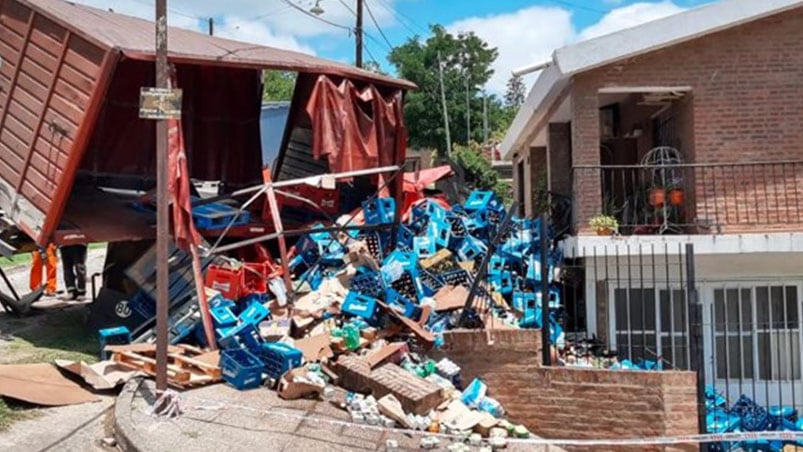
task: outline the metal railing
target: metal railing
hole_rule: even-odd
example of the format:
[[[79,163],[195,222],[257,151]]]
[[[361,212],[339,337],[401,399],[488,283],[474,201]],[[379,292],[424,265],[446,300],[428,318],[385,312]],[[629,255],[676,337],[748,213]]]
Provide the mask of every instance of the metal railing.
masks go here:
[[[803,202],[803,160],[752,163],[682,164],[654,166],[636,165],[579,166],[573,167],[573,178],[579,185],[592,183],[600,197],[601,213],[615,217],[619,223],[619,232],[624,235],[639,234],[699,234],[772,229],[803,223],[803,211],[799,208]],[[587,193],[591,190],[576,190],[575,205],[588,204],[587,200],[577,199],[577,193]],[[589,220],[578,216],[577,221]]]

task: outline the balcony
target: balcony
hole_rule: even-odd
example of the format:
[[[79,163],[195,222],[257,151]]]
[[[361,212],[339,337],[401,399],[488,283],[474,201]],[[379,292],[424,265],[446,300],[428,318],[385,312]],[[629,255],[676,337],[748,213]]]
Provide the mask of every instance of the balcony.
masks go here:
[[[599,166],[577,166],[573,168],[574,191],[573,214],[575,230],[590,232],[587,222],[594,216],[601,213],[615,217],[618,221],[620,235],[708,234],[792,231],[803,231],[803,213],[800,208],[803,195],[803,160],[752,163],[698,164],[678,164],[655,166],[633,165]]]

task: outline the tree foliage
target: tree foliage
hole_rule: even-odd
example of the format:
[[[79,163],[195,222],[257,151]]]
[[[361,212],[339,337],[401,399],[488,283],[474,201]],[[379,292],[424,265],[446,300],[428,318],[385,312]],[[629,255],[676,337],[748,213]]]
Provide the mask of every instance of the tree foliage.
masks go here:
[[[417,84],[418,89],[408,93],[405,104],[405,119],[409,132],[410,146],[416,148],[435,148],[444,154],[446,147],[446,138],[439,80],[439,61],[443,66],[443,76],[452,142],[465,145],[471,141],[481,141],[483,137],[482,123],[483,99],[480,92],[493,74],[492,65],[498,55],[497,51],[473,33],[450,34],[442,25],[432,25],[430,35],[425,41],[416,36],[391,51],[388,58],[395,67],[398,75]],[[495,96],[488,96],[489,129],[493,131],[506,126],[509,116],[501,100]],[[467,133],[467,117],[470,110],[471,136]]]
[[[467,145],[455,145],[453,157],[455,163],[463,169],[467,189],[472,190],[476,189],[493,191],[508,204],[512,198],[512,193],[510,185],[500,179],[496,170],[494,170],[488,158],[483,154],[481,146],[477,142],[472,142]]]
[[[523,105],[525,101],[526,89],[521,76],[516,75],[512,75],[507,84],[507,90],[505,96],[505,102],[506,106],[515,109],[517,109]]]
[[[263,102],[276,101],[291,101],[296,83],[296,73],[283,71],[269,70],[264,71],[263,86]]]

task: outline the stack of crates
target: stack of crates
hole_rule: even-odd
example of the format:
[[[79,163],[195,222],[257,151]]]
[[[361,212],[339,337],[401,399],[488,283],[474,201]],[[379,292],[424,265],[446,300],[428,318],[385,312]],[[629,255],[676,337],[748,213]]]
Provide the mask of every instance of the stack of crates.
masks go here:
[[[365,219],[365,224],[371,225],[380,224],[388,224],[393,222],[395,217],[395,210],[396,206],[395,199],[391,198],[377,198],[375,199],[366,201],[362,203],[362,206]]]
[[[204,285],[220,292],[223,297],[232,300],[238,300],[241,296],[245,294],[245,280],[243,268],[231,268],[223,266],[214,265],[210,265],[207,271]]]
[[[259,357],[264,364],[264,372],[271,378],[276,379],[280,378],[283,374],[290,370],[301,366],[303,358],[302,352],[298,349],[286,344],[278,342],[263,343],[258,350]]]
[[[197,228],[202,229],[213,230],[226,228],[231,222],[233,227],[243,225],[250,223],[250,213],[246,211],[239,212],[239,209],[227,205],[222,203],[211,203],[192,208],[192,218]]]
[[[222,376],[225,381],[239,390],[249,389],[259,387],[262,381],[262,373],[264,369],[264,364],[257,356],[245,349],[234,348],[221,351],[219,367],[222,369]]]

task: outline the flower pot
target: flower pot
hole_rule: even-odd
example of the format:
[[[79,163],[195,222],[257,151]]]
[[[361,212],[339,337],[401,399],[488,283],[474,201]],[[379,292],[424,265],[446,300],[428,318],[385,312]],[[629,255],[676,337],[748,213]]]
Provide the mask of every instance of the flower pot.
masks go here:
[[[649,202],[651,206],[656,207],[662,207],[666,200],[666,191],[662,188],[652,188],[649,192]]]
[[[596,232],[598,236],[609,236],[613,235],[614,232],[612,228],[606,227],[600,227],[596,229]]]
[[[685,194],[682,188],[674,188],[669,191],[668,194],[669,203],[674,206],[679,206],[684,204],[685,200]]]

